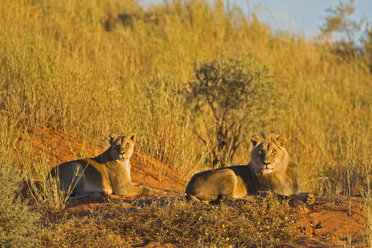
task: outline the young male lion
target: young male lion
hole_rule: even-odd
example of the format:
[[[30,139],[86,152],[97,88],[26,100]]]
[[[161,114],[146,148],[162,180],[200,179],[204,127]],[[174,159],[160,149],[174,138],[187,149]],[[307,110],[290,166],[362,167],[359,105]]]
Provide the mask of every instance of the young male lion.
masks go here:
[[[250,154],[251,159],[248,165],[227,167],[213,170],[209,170],[198,173],[193,176],[187,186],[186,191],[186,198],[201,201],[207,203],[217,201],[221,199],[237,199],[246,197],[248,195],[255,195],[261,191],[271,191],[279,195],[293,197],[298,200],[312,202],[306,193],[297,194],[298,190],[296,164],[292,162],[285,148],[287,142],[286,138],[277,134],[271,133],[269,134],[254,135],[251,139],[253,147]]]
[[[59,177],[59,181],[61,189],[66,191],[68,190],[72,191],[72,195],[78,197],[83,197],[93,193],[117,194],[120,195],[132,196],[157,192],[157,190],[134,184],[131,182],[130,165],[130,158],[133,154],[136,137],[136,133],[131,133],[126,136],[112,137],[110,139],[110,146],[105,152],[98,156],[93,158],[89,158],[72,161],[61,164],[53,168],[51,172],[52,177]]]

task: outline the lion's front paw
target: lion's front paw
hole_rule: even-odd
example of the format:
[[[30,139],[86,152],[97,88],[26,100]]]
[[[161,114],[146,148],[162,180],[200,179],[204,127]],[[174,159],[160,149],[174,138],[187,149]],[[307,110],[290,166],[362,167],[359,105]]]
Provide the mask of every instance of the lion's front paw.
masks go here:
[[[308,205],[313,205],[315,202],[315,195],[311,193],[308,193],[306,198],[305,203]]]

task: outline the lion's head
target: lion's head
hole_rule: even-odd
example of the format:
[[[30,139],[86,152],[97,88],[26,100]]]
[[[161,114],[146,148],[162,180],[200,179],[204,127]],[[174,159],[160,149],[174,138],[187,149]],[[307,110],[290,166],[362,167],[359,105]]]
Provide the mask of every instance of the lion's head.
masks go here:
[[[278,134],[271,133],[267,134],[256,135],[252,136],[251,141],[254,147],[251,152],[251,162],[255,173],[259,175],[268,175],[272,173],[279,172],[284,172],[288,163],[288,154],[285,148],[287,142],[286,138]]]
[[[136,139],[136,135],[135,133],[131,133],[126,136],[110,137],[109,141],[110,145],[109,151],[110,155],[114,160],[121,159],[129,159],[132,155],[134,150],[134,146]]]

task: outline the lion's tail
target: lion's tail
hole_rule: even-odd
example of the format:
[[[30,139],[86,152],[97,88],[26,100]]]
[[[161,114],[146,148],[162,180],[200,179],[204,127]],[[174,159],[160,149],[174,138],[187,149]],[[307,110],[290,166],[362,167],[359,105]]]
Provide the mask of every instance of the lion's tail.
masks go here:
[[[125,188],[127,192],[123,194],[125,195],[132,196],[143,195],[162,194],[166,193],[166,192],[161,190],[137,184],[132,184]]]
[[[189,193],[185,193],[185,197],[188,202],[197,201],[195,202],[200,202],[200,198],[199,200],[195,195]]]

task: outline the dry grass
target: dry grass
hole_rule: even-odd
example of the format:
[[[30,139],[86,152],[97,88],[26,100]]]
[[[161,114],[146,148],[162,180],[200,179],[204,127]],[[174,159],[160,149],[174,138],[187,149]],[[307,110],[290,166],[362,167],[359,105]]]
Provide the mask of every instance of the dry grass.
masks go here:
[[[6,132],[10,140],[17,140],[20,132],[32,132],[45,125],[81,139],[101,139],[111,133],[125,133],[135,130],[139,135],[139,150],[156,158],[162,162],[185,171],[199,169],[205,160],[205,151],[200,142],[195,142],[191,120],[184,110],[184,96],[179,94],[187,81],[193,80],[193,63],[213,60],[222,54],[247,54],[268,68],[282,84],[288,85],[288,90],[282,93],[291,96],[291,105],[286,113],[286,121],[268,127],[282,132],[292,140],[290,151],[300,166],[301,174],[308,175],[301,182],[304,189],[323,190],[319,184],[313,185],[313,178],[345,166],[345,157],[349,169],[355,171],[360,161],[370,161],[369,152],[371,145],[371,74],[359,59],[344,60],[333,54],[328,45],[311,43],[289,34],[276,36],[265,26],[253,18],[244,16],[237,10],[226,11],[218,1],[210,7],[202,1],[186,3],[177,1],[160,6],[149,7],[146,11],[131,2],[115,3],[109,0],[101,1],[68,1],[61,5],[58,1],[16,1],[4,0],[0,10],[1,43],[0,69],[1,117],[9,122],[2,127],[2,135]],[[247,143],[235,161],[247,162]],[[253,130],[261,132],[261,127],[256,124]],[[10,143],[5,150],[12,149]],[[342,173],[342,180],[348,180]]]
[[[39,234],[39,242],[36,247],[125,247],[127,243],[121,242],[121,240],[116,240],[118,236],[113,232],[118,228],[108,226],[103,217],[103,214],[93,217],[92,216],[86,217],[65,217],[50,225],[46,228],[43,228]]]
[[[123,205],[116,205],[101,212],[94,212],[88,217],[80,218],[72,217],[68,219],[63,219],[42,232],[40,247],[79,247],[79,240],[84,239],[84,246],[105,247],[128,246],[148,240],[156,241],[165,244],[179,245],[183,247],[262,247],[277,246],[289,239],[298,237],[300,233],[295,224],[297,210],[290,207],[287,202],[280,202],[272,196],[260,198],[247,202],[239,202],[232,205],[223,204],[219,206],[210,206],[202,204],[190,204],[180,200],[158,202],[150,205],[139,205],[133,208],[128,208]]]
[[[60,214],[65,211],[69,198],[73,191],[77,183],[72,184],[65,190],[61,189],[59,177],[51,177],[49,173],[49,166],[45,164],[41,168],[37,167],[35,168],[29,167],[24,170],[26,181],[26,197],[32,199],[34,205],[37,205],[44,212],[52,214]],[[33,179],[36,177],[33,174],[32,169],[36,170],[38,180]],[[77,173],[74,177],[78,178],[80,177]]]
[[[184,97],[181,93],[186,82],[194,80],[193,67],[195,63],[213,60],[222,55],[247,54],[268,68],[280,82],[288,86],[285,92],[291,99],[291,105],[285,114],[285,121],[270,127],[281,132],[290,139],[289,152],[299,165],[301,189],[320,193],[337,193],[361,195],[371,189],[370,172],[372,140],[372,75],[363,61],[357,57],[345,58],[332,52],[332,45],[306,41],[300,37],[289,34],[276,34],[252,16],[244,16],[238,9],[226,10],[220,0],[209,5],[202,1],[172,1],[160,6],[152,6],[145,10],[132,1],[90,0],[67,0],[62,2],[55,0],[2,0],[0,7],[0,90],[0,150],[10,156],[16,149],[23,166],[37,165],[43,154],[37,158],[28,156],[28,149],[19,148],[20,134],[36,132],[40,127],[60,130],[71,137],[76,137],[79,141],[100,140],[112,133],[125,133],[135,130],[139,136],[138,150],[180,170],[190,172],[200,170],[205,167],[206,151],[202,144],[196,140],[191,128],[194,124],[184,109]],[[235,161],[248,162],[248,142],[243,144],[235,157]],[[261,131],[258,124],[253,130]],[[246,133],[247,138],[253,134]]]
[[[367,235],[367,239],[369,247],[371,247],[372,245],[372,200],[371,196],[369,196],[366,201],[366,214],[367,220],[366,225]]]

